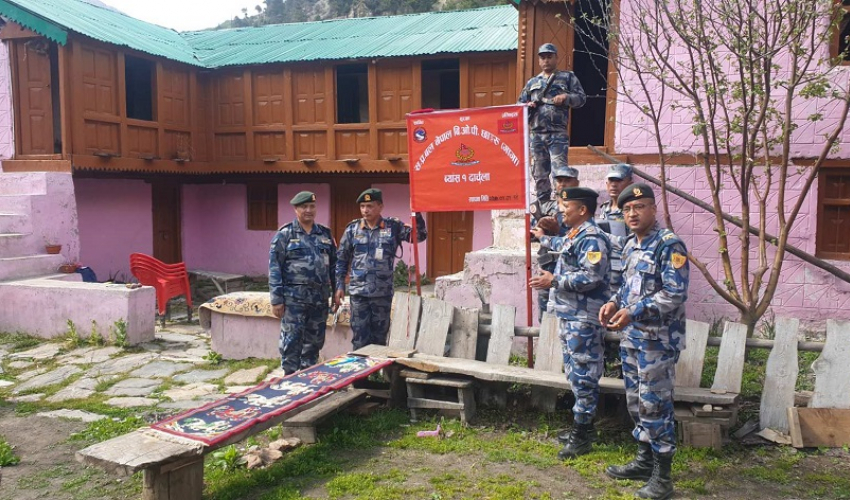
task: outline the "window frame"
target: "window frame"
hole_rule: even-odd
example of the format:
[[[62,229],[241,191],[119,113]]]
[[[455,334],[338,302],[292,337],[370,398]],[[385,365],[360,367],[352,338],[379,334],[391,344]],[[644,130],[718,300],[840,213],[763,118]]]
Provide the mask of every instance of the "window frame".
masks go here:
[[[817,202],[816,225],[815,254],[816,257],[829,260],[845,260],[850,261],[850,249],[847,253],[829,251],[823,250],[824,244],[823,239],[826,235],[825,207],[836,206],[843,206],[850,207],[850,195],[846,198],[842,198],[830,199],[826,198],[826,185],[830,176],[844,176],[848,178],[848,182],[850,182],[850,165],[843,167],[838,167],[822,168],[818,175],[818,193]],[[850,233],[845,236],[850,241]]]
[[[246,184],[246,206],[247,210],[246,219],[247,230],[252,231],[273,231],[278,229],[278,187],[276,183],[262,182],[253,182]],[[259,211],[251,210],[255,205],[260,207]]]
[[[847,18],[847,22],[850,23],[850,1],[846,0],[835,0],[835,15],[836,17],[834,26],[835,30],[830,41],[830,58],[834,61],[840,58],[840,50],[841,24],[844,18]],[[848,53],[848,59],[841,58],[835,65],[842,66],[850,65],[850,53]],[[850,40],[848,43],[848,50],[850,50]]]

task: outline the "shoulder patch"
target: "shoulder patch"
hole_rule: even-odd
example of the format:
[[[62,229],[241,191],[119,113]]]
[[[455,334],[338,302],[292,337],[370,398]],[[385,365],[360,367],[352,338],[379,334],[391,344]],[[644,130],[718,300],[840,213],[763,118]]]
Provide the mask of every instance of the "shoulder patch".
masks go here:
[[[601,260],[602,256],[602,252],[600,251],[588,251],[586,254],[587,260],[592,264],[598,264]]]
[[[678,252],[673,252],[671,256],[671,263],[675,269],[679,269],[683,267],[687,261],[687,256]]]

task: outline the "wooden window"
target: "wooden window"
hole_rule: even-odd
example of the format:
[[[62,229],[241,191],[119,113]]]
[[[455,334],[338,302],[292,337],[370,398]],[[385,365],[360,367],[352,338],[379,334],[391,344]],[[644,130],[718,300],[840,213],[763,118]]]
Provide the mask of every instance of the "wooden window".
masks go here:
[[[816,255],[821,258],[845,260],[850,260],[850,168],[830,169],[821,172],[819,178],[817,223]]]
[[[156,71],[155,62],[127,55],[125,59],[125,76],[127,117],[133,119],[152,121],[156,120],[154,103]]]
[[[460,70],[459,59],[440,59],[422,61],[422,75],[421,79],[422,97],[422,107],[436,109],[456,109],[460,107]]]
[[[348,64],[337,66],[336,71],[337,123],[341,124],[350,123],[369,123],[368,66],[365,64]]]
[[[271,183],[259,183],[255,184],[248,184],[247,189],[248,217],[247,230],[275,230],[278,228],[277,219],[278,203],[277,184]]]
[[[850,64],[850,51],[847,50],[850,45],[850,0],[836,0],[837,17],[836,23],[833,27],[834,31],[830,45],[830,57],[840,59],[840,64],[845,65]]]

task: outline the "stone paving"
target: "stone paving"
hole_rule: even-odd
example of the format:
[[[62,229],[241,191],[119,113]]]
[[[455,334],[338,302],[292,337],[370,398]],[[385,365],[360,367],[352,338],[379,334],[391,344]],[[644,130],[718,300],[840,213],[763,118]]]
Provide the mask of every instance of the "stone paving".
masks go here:
[[[0,344],[0,399],[15,403],[32,402],[51,403],[53,407],[99,396],[98,401],[119,408],[137,408],[158,413],[181,411],[198,407],[232,393],[241,392],[272,376],[281,376],[282,372],[262,366],[237,370],[210,365],[204,357],[210,353],[209,338],[198,325],[181,323],[158,327],[156,340],[130,349],[88,346],[69,350],[61,341],[50,341],[23,351],[10,353],[11,346]],[[64,408],[38,414],[43,416],[93,421],[105,416],[75,409]]]

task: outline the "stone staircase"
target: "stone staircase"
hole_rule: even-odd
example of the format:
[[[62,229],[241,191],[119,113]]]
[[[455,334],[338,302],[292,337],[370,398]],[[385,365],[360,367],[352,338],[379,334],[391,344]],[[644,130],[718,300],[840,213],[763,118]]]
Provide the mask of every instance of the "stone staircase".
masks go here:
[[[76,227],[76,208],[71,175],[41,172],[37,173],[0,173],[0,282],[47,277],[80,280],[77,274],[65,276],[57,275],[57,270],[62,263],[77,261],[79,249]],[[62,244],[62,253],[54,255],[45,254],[44,246],[49,241]]]

